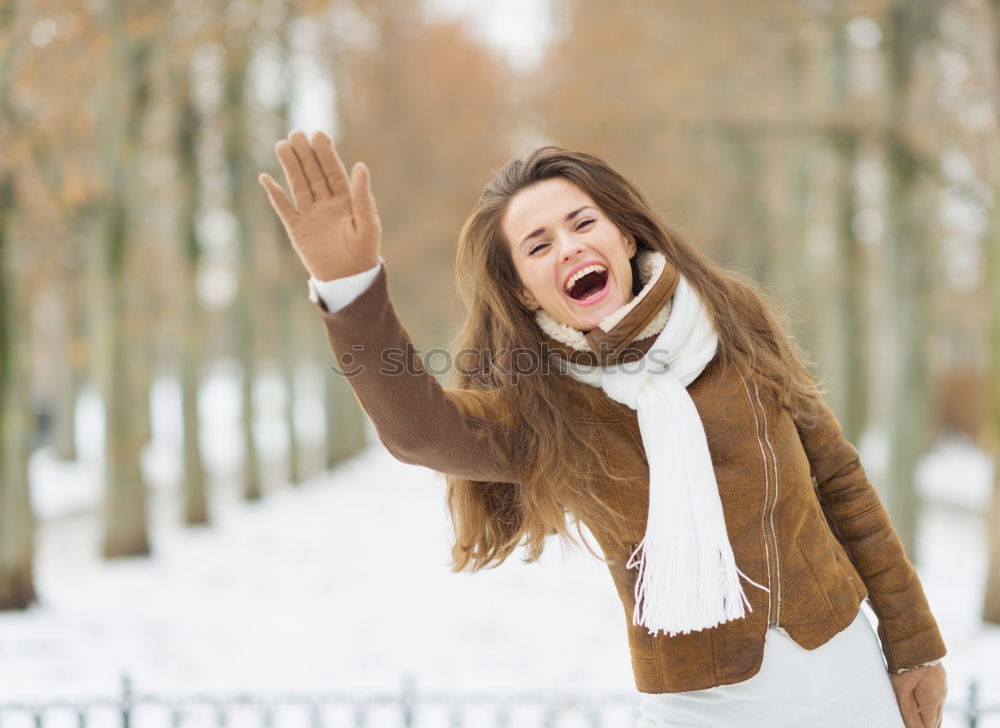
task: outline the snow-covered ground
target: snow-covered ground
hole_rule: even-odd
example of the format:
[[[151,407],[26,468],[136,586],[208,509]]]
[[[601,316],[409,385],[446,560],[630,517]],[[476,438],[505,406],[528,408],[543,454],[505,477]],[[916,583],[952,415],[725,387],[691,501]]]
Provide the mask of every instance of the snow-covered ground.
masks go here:
[[[99,555],[100,407],[85,397],[79,407],[81,461],[71,466],[54,462],[46,449],[33,457],[34,501],[42,520],[38,534],[37,579],[41,603],[24,614],[0,614],[0,701],[114,695],[123,674],[131,675],[137,689],[165,693],[263,693],[397,689],[404,675],[412,675],[420,690],[496,692],[557,691],[624,694],[633,691],[623,611],[604,566],[582,549],[563,552],[555,540],[540,564],[525,565],[515,558],[494,571],[456,575],[448,571],[449,530],[441,475],[397,462],[376,443],[347,463],[296,488],[279,484],[285,433],[280,426],[281,390],[273,376],[261,378],[258,425],[272,486],[263,502],[246,505],[237,496],[239,460],[237,378],[221,365],[212,371],[203,391],[204,446],[214,485],[212,528],[179,528],[178,478],[179,416],[176,381],[161,378],[154,391],[155,439],[144,460],[154,494],[151,510],[153,557],[103,563]],[[978,679],[981,701],[1000,706],[1000,629],[979,622],[985,564],[985,532],[981,514],[992,473],[981,453],[967,445],[947,442],[925,457],[919,472],[926,500],[917,555],[919,572],[950,651],[945,663],[951,679],[951,703],[963,702],[970,680]],[[322,428],[315,388],[317,372],[302,372],[300,427],[305,445],[316,445]],[[1000,712],[978,724],[1000,726]]]

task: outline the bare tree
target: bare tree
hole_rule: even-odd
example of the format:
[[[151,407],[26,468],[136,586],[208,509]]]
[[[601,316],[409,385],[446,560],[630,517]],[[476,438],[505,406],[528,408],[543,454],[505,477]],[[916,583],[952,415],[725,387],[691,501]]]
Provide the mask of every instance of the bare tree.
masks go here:
[[[138,201],[133,195],[140,188],[138,168],[141,161],[142,121],[148,100],[148,75],[153,50],[152,29],[148,24],[149,2],[131,4],[127,8],[122,0],[109,0],[105,8],[105,23],[110,42],[104,148],[109,180],[104,234],[102,291],[99,353],[101,382],[105,407],[105,486],[103,552],[107,558],[148,554],[150,550],[147,520],[147,490],[140,459],[144,427],[137,419],[140,401],[148,398],[140,368],[145,360],[136,319],[141,310],[135,294],[141,289],[142,276],[134,276],[130,264],[135,254],[132,224]]]
[[[14,249],[16,212],[15,171],[19,158],[12,154],[0,161],[0,610],[25,608],[36,599],[33,570],[33,519],[30,507],[27,463],[31,437],[30,403],[26,401],[27,380],[26,351],[27,327],[24,318],[23,291],[18,291]],[[0,5],[0,41],[6,40],[5,46],[0,47],[0,117],[7,131],[0,127],[0,143],[19,125],[9,95],[12,60],[14,53],[15,4]]]
[[[204,314],[197,285],[201,248],[197,226],[198,209],[201,187],[197,156],[201,114],[192,97],[190,56],[183,52],[171,68],[171,82],[176,116],[174,141],[180,185],[178,242],[181,248],[181,326],[178,350],[183,420],[183,519],[186,524],[207,524],[210,518],[204,462],[200,442],[199,396],[204,355],[203,328]]]
[[[36,599],[33,575],[33,548],[34,526],[29,497],[28,458],[32,442],[31,404],[27,396],[27,329],[24,290],[19,290],[14,248],[15,236],[15,186],[12,171],[0,169],[0,609],[24,609]],[[1,11],[0,22],[6,22]]]
[[[990,510],[987,515],[988,561],[982,616],[985,622],[1000,624],[1000,206],[997,202],[1000,198],[1000,142],[994,132],[988,147],[988,180],[993,198],[986,244],[986,288],[990,314],[988,320],[987,396],[986,427],[988,446],[994,465],[994,477]],[[1000,120],[1000,0],[991,0],[988,4],[992,19],[992,67],[990,77],[995,119]]]
[[[868,313],[870,304],[865,295],[866,263],[854,227],[858,210],[855,178],[864,134],[846,124],[838,124],[828,139],[836,160],[835,203],[833,230],[836,242],[837,276],[836,316],[837,332],[832,368],[836,371],[839,393],[836,409],[846,437],[856,443],[867,420],[867,393],[868,369],[871,363],[866,350]],[[846,116],[838,110],[850,108],[856,102],[851,83],[851,48],[847,35],[847,17],[836,12],[830,19],[832,46],[830,53],[831,114],[843,121]]]
[[[921,189],[921,152],[911,141],[910,105],[916,62],[921,51],[935,36],[942,2],[931,0],[919,3],[897,2],[890,10],[886,24],[886,59],[888,122],[886,137],[887,207],[887,284],[889,313],[887,335],[890,339],[887,385],[889,389],[889,459],[885,482],[887,504],[908,555],[914,555],[917,525],[918,501],[914,480],[916,462],[929,445],[929,376],[928,372],[931,308],[934,279],[930,209],[925,190]]]
[[[234,304],[237,333],[236,340],[237,354],[241,367],[241,396],[242,404],[241,427],[244,450],[244,469],[243,496],[247,501],[259,500],[263,494],[258,450],[254,429],[255,410],[254,393],[258,365],[256,291],[257,272],[255,264],[251,220],[251,195],[257,192],[247,187],[252,178],[252,161],[250,156],[249,115],[246,97],[246,82],[250,53],[248,32],[231,32],[225,43],[224,117],[225,121],[225,160],[230,208],[236,223],[239,254],[238,294]],[[244,16],[251,8],[243,3],[232,3],[226,7],[239,21],[239,27],[244,31],[248,30],[249,20]]]

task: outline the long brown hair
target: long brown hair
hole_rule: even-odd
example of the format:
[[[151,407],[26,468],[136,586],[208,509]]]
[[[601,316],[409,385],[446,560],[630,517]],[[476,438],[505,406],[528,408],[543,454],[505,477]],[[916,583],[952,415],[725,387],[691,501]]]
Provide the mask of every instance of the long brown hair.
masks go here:
[[[802,353],[791,337],[787,318],[778,304],[750,276],[715,265],[659,218],[637,187],[596,156],[546,145],[507,163],[486,186],[461,232],[456,261],[456,280],[469,314],[453,345],[461,352],[492,352],[496,366],[461,366],[452,371],[451,385],[481,393],[483,402],[503,403],[505,439],[494,444],[500,455],[513,459],[520,483],[482,483],[448,475],[448,504],[456,536],[452,552],[454,571],[497,566],[522,542],[529,562],[542,554],[547,534],[575,540],[567,528],[566,511],[593,528],[612,534],[622,532],[621,516],[595,496],[602,483],[623,477],[609,468],[599,448],[588,438],[580,436],[574,418],[579,409],[579,384],[556,372],[546,374],[542,367],[520,368],[511,359],[511,352],[538,351],[543,339],[532,312],[520,298],[521,285],[500,222],[511,199],[526,186],[555,177],[565,178],[587,193],[619,229],[636,240],[639,248],[661,252],[687,279],[702,298],[719,334],[716,357],[721,365],[731,365],[758,386],[761,396],[784,407],[801,423],[811,423],[819,390]],[[633,280],[638,280],[635,255],[633,259]]]

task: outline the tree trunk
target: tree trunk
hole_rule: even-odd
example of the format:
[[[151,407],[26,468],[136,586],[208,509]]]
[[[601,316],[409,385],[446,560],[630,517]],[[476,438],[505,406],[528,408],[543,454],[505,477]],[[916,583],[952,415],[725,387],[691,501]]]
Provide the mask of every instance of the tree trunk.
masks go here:
[[[837,412],[846,438],[853,443],[858,443],[867,415],[867,361],[865,342],[867,338],[866,321],[865,279],[866,273],[859,242],[853,231],[853,222],[857,209],[854,182],[855,165],[858,149],[856,137],[843,135],[834,140],[838,166],[836,186],[835,236],[837,251],[837,318],[838,330],[835,367],[838,391]]]
[[[811,143],[800,138],[791,154],[789,200],[789,216],[785,226],[790,243],[787,254],[780,256],[774,261],[778,279],[782,281],[787,298],[803,306],[813,308],[812,297],[814,290],[812,282],[813,272],[805,253],[806,245],[811,227],[810,206],[815,186],[809,164]],[[804,75],[811,46],[800,39],[790,50],[787,67],[790,79],[789,88],[791,96],[792,122],[798,126],[805,126],[803,101],[805,97],[806,82]],[[791,323],[795,339],[811,357],[819,345],[820,335],[817,315],[802,315],[796,311]],[[814,376],[821,376],[823,372],[813,371]]]
[[[326,368],[323,375],[326,431],[326,468],[331,469],[339,463],[360,451],[365,445],[365,416],[347,379],[341,374]]]
[[[23,307],[23,293],[19,291],[13,256],[14,223],[17,210],[14,175],[0,160],[0,610],[24,609],[36,600],[33,572],[33,555],[34,523],[30,503],[28,466],[33,420],[26,396],[28,390],[26,352],[27,329]],[[7,94],[14,43],[8,42],[0,58],[0,107],[10,109]],[[11,38],[15,22],[15,4],[0,5],[0,37]],[[12,126],[17,119],[8,117]]]
[[[105,409],[105,486],[103,552],[106,559],[150,553],[147,523],[147,491],[140,460],[144,429],[136,420],[136,400],[148,397],[133,355],[136,351],[135,300],[129,292],[140,287],[129,279],[130,228],[129,201],[139,178],[137,171],[146,88],[145,83],[150,50],[148,39],[130,37],[125,29],[126,13],[123,0],[109,0],[106,7],[108,27],[112,42],[109,78],[109,98],[105,128],[110,184],[106,209],[101,311],[100,371]]]
[[[279,330],[280,366],[285,394],[285,419],[288,442],[287,467],[289,482],[298,485],[302,480],[300,447],[295,420],[297,392],[296,383],[297,338],[295,334],[297,329],[294,318],[297,307],[293,306],[292,293],[287,275],[279,286]]]
[[[1000,143],[992,135],[987,146],[989,157],[989,179],[992,189],[994,202],[991,207],[986,242],[986,274],[985,286],[989,313],[988,350],[986,377],[987,410],[984,431],[986,435],[986,446],[992,457],[994,478],[991,505],[987,517],[988,561],[982,615],[983,621],[1000,625],[1000,210],[997,203],[1000,198]],[[1000,119],[1000,29],[1000,0],[992,0],[989,6],[992,15],[994,32],[992,88],[995,118]]]
[[[75,266],[69,275],[61,276],[59,294],[61,331],[52,340],[59,348],[56,354],[58,363],[55,369],[56,383],[55,404],[53,422],[53,451],[57,459],[65,461],[77,460],[75,409],[87,367],[88,354],[83,319],[81,288],[78,274],[83,267],[78,250],[84,243],[86,225],[82,215],[78,215],[74,233],[80,238],[73,241]]]
[[[302,311],[300,307],[305,288],[303,281],[307,276],[297,255],[284,238],[288,237],[277,215],[271,217],[271,223],[277,240],[281,241],[282,277],[279,286],[279,330],[280,364],[286,399],[285,415],[288,441],[287,468],[289,483],[299,484],[303,478],[302,461],[302,450],[296,426],[297,397],[296,376],[296,363],[302,352],[298,344],[300,339],[296,313]],[[286,80],[277,113],[281,128],[278,133],[284,136],[290,123],[290,113],[295,91],[295,75],[292,69],[291,46],[289,35],[290,8],[283,2],[282,8],[284,20],[281,24],[276,40],[280,49],[279,56]]]
[[[142,446],[141,432],[135,427],[134,399],[149,394],[140,388],[140,380],[134,366],[129,366],[130,347],[125,335],[127,329],[128,284],[123,273],[116,278],[109,276],[105,282],[107,288],[106,313],[106,340],[102,346],[105,402],[105,488],[103,552],[105,559],[150,554],[147,521],[147,491],[140,458]],[[111,209],[111,215],[124,217],[124,212]]]
[[[887,336],[891,342],[887,376],[889,392],[888,470],[886,480],[888,508],[910,559],[915,559],[918,501],[914,478],[916,462],[927,446],[929,409],[928,382],[929,333],[931,286],[926,229],[928,220],[916,190],[916,171],[908,149],[895,139],[888,150],[888,193],[887,282],[889,311]]]
[[[187,293],[183,302],[183,315],[180,352],[180,378],[182,402],[183,436],[183,521],[189,525],[204,525],[210,523],[210,513],[203,454],[200,443],[200,425],[199,402],[203,345],[201,335],[204,318],[196,288],[197,264],[191,261],[184,261],[182,281]]]
[[[775,272],[772,268],[771,252],[767,230],[767,202],[764,198],[766,187],[764,178],[767,173],[759,146],[764,142],[744,133],[734,133],[730,138],[733,162],[738,172],[736,187],[739,197],[735,205],[736,213],[732,218],[739,221],[738,239],[743,243],[738,249],[749,257],[740,261],[740,265],[753,270],[753,277],[764,286],[772,285]]]
[[[183,473],[182,477],[183,521],[189,525],[208,524],[210,519],[204,460],[200,442],[199,398],[204,347],[202,337],[204,314],[197,288],[198,269],[201,251],[197,230],[197,208],[201,193],[197,159],[197,145],[200,128],[200,119],[191,94],[189,63],[186,56],[172,73],[177,115],[175,145],[180,179],[179,222],[178,236],[182,247],[181,310],[179,361],[183,427]]]
[[[28,398],[26,328],[23,291],[18,291],[16,269],[13,264],[14,182],[11,174],[0,177],[0,610],[24,609],[36,600],[33,576],[33,549],[34,527],[29,494],[28,459],[31,446],[32,428],[31,404]]]
[[[243,40],[232,40],[226,47],[225,111],[227,127],[225,156],[232,213],[236,222],[239,251],[239,290],[235,302],[237,338],[237,354],[242,370],[241,395],[242,404],[241,427],[244,445],[244,498],[249,501],[261,499],[262,491],[259,457],[253,427],[255,415],[254,390],[257,368],[255,340],[256,297],[259,293],[254,261],[252,230],[246,185],[251,164],[249,138],[246,127],[247,114],[245,82],[249,57],[248,48]]]
[[[939,4],[935,2],[915,4],[899,2],[890,13],[886,43],[887,91],[889,114],[886,141],[887,188],[886,267],[887,274],[889,359],[885,379],[889,392],[888,463],[885,486],[887,505],[908,555],[916,562],[915,546],[919,503],[915,483],[915,465],[928,444],[930,403],[928,367],[933,274],[930,268],[933,258],[928,231],[933,218],[927,213],[935,207],[921,196],[918,187],[918,161],[908,139],[909,125],[908,99],[918,50],[936,33]]]
[[[853,443],[858,442],[867,418],[867,374],[868,358],[865,344],[867,340],[865,286],[866,269],[859,242],[854,232],[854,221],[857,211],[857,201],[854,181],[860,140],[856,134],[846,130],[834,134],[831,140],[837,163],[834,222],[838,278],[837,285],[837,345],[834,349],[837,392],[836,410],[846,438]],[[831,98],[834,118],[846,118],[836,110],[849,107],[852,101],[850,79],[851,54],[845,19],[838,13],[831,17],[834,42],[831,55]]]

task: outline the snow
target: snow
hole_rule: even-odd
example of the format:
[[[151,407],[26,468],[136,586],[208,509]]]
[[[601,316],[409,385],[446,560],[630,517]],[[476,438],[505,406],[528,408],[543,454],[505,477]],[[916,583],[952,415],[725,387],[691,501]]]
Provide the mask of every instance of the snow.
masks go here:
[[[146,690],[209,692],[396,689],[403,674],[415,675],[421,689],[513,691],[530,686],[632,692],[624,613],[604,565],[581,549],[564,553],[554,540],[541,563],[528,566],[513,558],[500,568],[473,575],[452,573],[448,567],[450,529],[444,502],[444,478],[431,470],[396,462],[369,432],[370,447],[332,472],[317,476],[297,487],[272,487],[261,502],[249,505],[238,498],[237,380],[226,366],[207,378],[202,396],[209,471],[216,480],[211,529],[182,528],[175,488],[180,435],[176,382],[160,379],[153,390],[154,440],[142,459],[152,487],[152,557],[104,563],[99,559],[99,430],[100,409],[91,395],[81,398],[80,464],[56,464],[47,449],[36,452],[31,465],[36,509],[40,515],[36,577],[42,603],[23,614],[0,614],[0,700],[114,693],[123,672]],[[272,374],[257,386],[258,429],[272,439],[266,455],[279,458],[284,430],[265,428],[283,404]],[[302,438],[305,446],[317,446],[320,432]],[[303,404],[320,400],[302,385]]]
[[[36,575],[41,603],[25,612],[0,614],[0,703],[35,699],[113,696],[126,673],[139,691],[204,694],[393,691],[410,675],[421,692],[554,692],[634,694],[625,630],[626,617],[604,565],[582,549],[564,550],[553,540],[540,564],[524,565],[516,556],[500,567],[473,575],[449,572],[450,534],[442,475],[394,461],[369,430],[370,446],[353,459],[296,487],[279,484],[287,435],[281,426],[282,390],[274,372],[265,372],[254,390],[269,486],[263,501],[248,505],[237,496],[241,443],[237,433],[239,370],[224,362],[209,370],[202,391],[203,442],[213,487],[211,528],[181,528],[178,496],[180,428],[177,382],[161,377],[153,389],[154,439],[142,459],[151,487],[152,557],[104,563],[99,557],[100,404],[91,393],[80,399],[79,463],[56,463],[48,449],[37,450],[31,464],[34,506],[40,517]],[[924,458],[918,473],[924,503],[917,556],[918,571],[949,648],[950,703],[958,706],[975,678],[983,704],[1000,705],[1000,628],[979,621],[985,570],[985,529],[982,513],[993,475],[987,458],[967,442],[942,443]],[[300,371],[298,424],[305,449],[318,447],[322,432],[316,371]],[[980,719],[980,728],[1000,724],[1000,712]],[[962,725],[951,712],[944,725]]]

